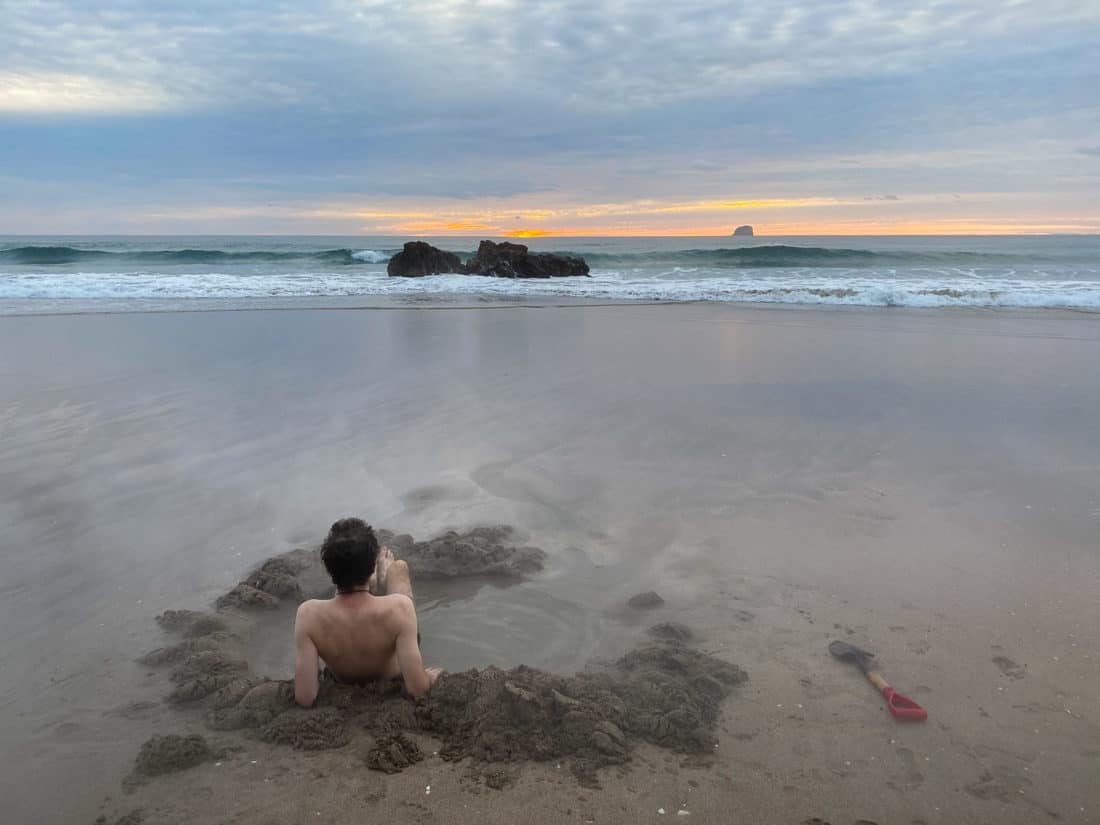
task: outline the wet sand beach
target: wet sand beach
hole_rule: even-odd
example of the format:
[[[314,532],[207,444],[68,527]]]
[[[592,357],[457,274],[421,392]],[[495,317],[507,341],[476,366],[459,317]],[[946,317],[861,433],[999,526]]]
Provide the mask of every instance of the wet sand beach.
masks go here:
[[[1100,328],[1095,315],[1064,312],[779,308],[691,305],[456,307],[4,317],[0,321],[0,490],[0,818],[5,822],[115,823],[135,810],[152,823],[564,822],[941,823],[1094,822],[1100,814],[1100,541]],[[666,621],[690,628],[689,653],[744,670],[721,697],[711,753],[684,752],[628,731],[623,756],[595,773],[598,789],[556,759],[505,763],[503,781],[465,760],[445,761],[439,728],[410,731],[424,758],[394,775],[370,770],[364,753],[382,734],[356,728],[342,747],[303,752],[245,731],[211,730],[201,712],[164,701],[173,687],[168,671],[139,661],[145,652],[180,641],[154,620],[166,610],[205,610],[265,559],[317,544],[334,518],[354,514],[417,540],[483,525],[511,525],[516,543],[543,550],[542,569],[516,575],[416,579],[425,662],[452,670],[527,665],[565,678],[595,662],[615,662],[654,643],[647,630]],[[235,646],[256,678],[289,679],[291,598],[267,612],[230,617]],[[858,671],[829,657],[827,644],[837,638],[874,650],[886,678],[929,710],[927,723],[897,724]],[[143,744],[156,735],[202,735],[192,767],[127,783]],[[629,607],[631,597],[654,590],[662,599],[651,607]]]

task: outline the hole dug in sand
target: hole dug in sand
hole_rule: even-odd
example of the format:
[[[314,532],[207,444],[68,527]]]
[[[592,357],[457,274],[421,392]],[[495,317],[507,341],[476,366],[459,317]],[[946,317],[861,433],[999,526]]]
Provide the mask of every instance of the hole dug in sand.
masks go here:
[[[636,743],[645,742],[677,752],[700,754],[712,753],[721,702],[747,677],[739,667],[688,647],[691,629],[670,623],[653,628],[656,641],[643,644],[612,663],[596,663],[568,678],[525,666],[504,670],[492,667],[442,675],[427,698],[413,701],[393,682],[353,686],[323,680],[315,708],[295,707],[291,682],[259,679],[250,671],[232,629],[256,616],[248,611],[267,608],[245,586],[279,601],[298,600],[315,589],[316,553],[296,551],[268,561],[220,600],[218,612],[170,611],[157,618],[163,627],[184,637],[178,644],[152,651],[141,660],[151,666],[170,668],[170,702],[203,713],[207,727],[302,750],[338,749],[359,741],[349,756],[372,769],[390,773],[411,767],[425,758],[415,736],[426,735],[440,741],[439,756],[447,761],[466,760],[483,776],[512,775],[524,762],[565,762],[582,784],[596,786],[598,769],[627,762]],[[500,527],[453,533],[420,544],[405,536],[386,535],[385,540],[413,564],[418,575],[456,575],[455,571],[523,575],[541,568],[544,553],[536,548],[508,546],[511,528]],[[142,747],[134,774],[154,777],[202,762],[213,753],[202,737],[155,736]]]

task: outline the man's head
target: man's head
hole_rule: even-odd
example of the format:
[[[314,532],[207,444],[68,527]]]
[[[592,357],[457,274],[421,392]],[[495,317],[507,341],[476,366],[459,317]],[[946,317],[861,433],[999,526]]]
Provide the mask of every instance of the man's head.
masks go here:
[[[369,577],[373,574],[379,550],[379,544],[372,527],[359,518],[345,518],[334,522],[321,548],[321,557],[325,567],[338,590],[343,591],[366,586]]]

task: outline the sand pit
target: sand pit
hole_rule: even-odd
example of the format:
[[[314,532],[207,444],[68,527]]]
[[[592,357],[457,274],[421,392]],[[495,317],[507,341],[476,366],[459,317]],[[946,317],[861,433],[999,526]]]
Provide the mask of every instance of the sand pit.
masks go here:
[[[170,667],[170,702],[200,708],[208,728],[303,750],[331,750],[357,743],[367,768],[389,773],[407,769],[423,759],[417,734],[439,741],[439,757],[448,760],[469,760],[473,773],[492,787],[509,786],[522,763],[554,760],[568,767],[583,785],[597,785],[599,768],[627,763],[636,744],[646,742],[680,753],[710,754],[721,702],[746,676],[739,667],[688,647],[693,632],[686,626],[668,622],[650,628],[655,641],[639,646],[614,662],[593,664],[575,676],[562,676],[523,666],[507,670],[492,668],[444,674],[426,699],[413,700],[404,694],[400,682],[389,681],[354,687],[323,678],[315,708],[303,709],[294,704],[292,682],[259,679],[249,670],[239,636],[232,632],[260,603],[251,590],[277,601],[297,601],[319,587],[317,554],[300,550],[268,561],[218,601],[218,612],[170,611],[157,618],[162,626],[185,637],[180,643],[153,651],[142,658],[145,665]],[[541,569],[544,553],[536,548],[510,546],[511,528],[495,527],[447,534],[424,543],[380,531],[399,557],[409,559],[417,576],[461,575],[458,571],[515,576]],[[158,737],[146,744],[151,752],[181,756],[140,756],[141,773],[175,771],[175,765],[207,758],[201,737]]]

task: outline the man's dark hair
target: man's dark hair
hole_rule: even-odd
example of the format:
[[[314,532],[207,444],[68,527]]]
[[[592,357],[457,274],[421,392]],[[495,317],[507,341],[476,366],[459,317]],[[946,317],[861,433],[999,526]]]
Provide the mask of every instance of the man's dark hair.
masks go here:
[[[380,545],[371,526],[359,518],[343,518],[333,524],[321,548],[321,557],[327,571],[340,592],[364,586],[374,571]]]

